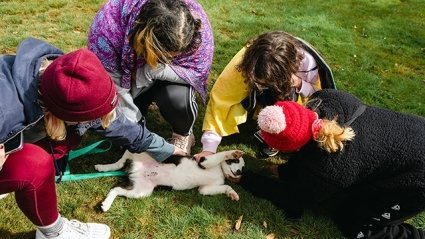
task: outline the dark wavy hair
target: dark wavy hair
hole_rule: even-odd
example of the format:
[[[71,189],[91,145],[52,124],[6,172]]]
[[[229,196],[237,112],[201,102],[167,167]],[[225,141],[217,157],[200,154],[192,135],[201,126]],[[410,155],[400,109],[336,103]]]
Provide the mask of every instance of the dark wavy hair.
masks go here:
[[[201,42],[201,20],[194,18],[186,4],[180,0],[148,0],[142,7],[141,11],[136,19],[136,23],[129,36],[129,40],[135,51],[138,56],[143,56],[148,64],[155,68],[158,63],[169,63],[174,55],[184,53],[196,48]]]
[[[277,100],[284,100],[291,91],[292,85],[292,74],[296,73],[304,56],[300,51],[302,47],[297,39],[288,33],[281,31],[274,31],[262,34],[255,38],[247,42],[247,48],[242,60],[242,61],[238,67],[245,79],[245,83],[252,89],[256,89],[261,93],[262,89],[270,89]]]

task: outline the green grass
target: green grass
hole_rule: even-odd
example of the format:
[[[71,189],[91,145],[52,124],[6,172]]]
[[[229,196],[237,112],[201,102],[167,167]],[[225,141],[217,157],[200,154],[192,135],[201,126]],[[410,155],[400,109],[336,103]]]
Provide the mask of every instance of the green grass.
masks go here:
[[[227,63],[248,39],[269,30],[286,30],[310,42],[321,52],[332,68],[338,88],[352,93],[367,103],[425,117],[425,2],[421,0],[348,0],[344,1],[270,0],[265,1],[249,0],[200,0],[209,16],[214,32],[216,46],[210,81],[210,87]],[[151,197],[141,200],[117,199],[108,213],[99,213],[98,205],[118,179],[114,177],[58,184],[59,208],[64,216],[81,220],[103,222],[111,226],[114,238],[263,238],[272,232],[280,238],[341,238],[340,234],[328,219],[307,213],[299,223],[293,223],[285,219],[284,214],[268,202],[254,197],[237,185],[233,185],[242,198],[239,202],[233,202],[224,196],[200,196],[196,190],[180,191],[156,190]],[[21,1],[7,0],[0,2],[0,54],[14,54],[18,42],[30,36],[46,40],[67,52],[85,46],[88,28],[95,13],[104,1],[73,1],[57,0],[41,1],[31,0]],[[11,196],[0,202],[0,238],[34,238],[34,227],[20,212]],[[265,163],[255,158],[255,150],[252,136],[241,134],[225,138],[219,150],[238,148],[246,151],[246,160],[249,168],[261,170]],[[74,162],[72,166],[78,171],[92,171],[92,165],[105,159],[111,160],[118,159],[119,155],[116,149],[112,154],[95,156]],[[156,112],[149,115],[149,128],[165,137],[170,137],[170,128]],[[198,152],[204,106],[201,105],[199,118],[194,127],[198,140],[193,152]],[[425,213],[410,220],[417,226],[425,227]],[[243,220],[240,230],[233,230],[235,222],[243,214]]]

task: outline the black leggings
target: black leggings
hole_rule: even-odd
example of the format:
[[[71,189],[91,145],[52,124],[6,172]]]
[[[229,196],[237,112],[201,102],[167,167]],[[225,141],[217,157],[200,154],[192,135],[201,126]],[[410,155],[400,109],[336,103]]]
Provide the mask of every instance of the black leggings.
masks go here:
[[[347,238],[378,239],[384,238],[405,239],[424,239],[425,237],[423,230],[418,229],[411,225],[403,222],[416,215],[424,210],[425,206],[425,200],[423,192],[413,191],[401,191],[396,193],[383,194],[361,198],[352,197],[345,205],[341,205],[339,210],[334,215],[334,220],[339,228]]]
[[[191,134],[193,126],[198,114],[198,107],[194,90],[190,85],[188,85],[157,80],[151,88],[134,99],[134,102],[141,111],[142,115],[146,115],[149,106],[152,102],[156,103],[163,118],[172,126],[173,132],[185,136]]]

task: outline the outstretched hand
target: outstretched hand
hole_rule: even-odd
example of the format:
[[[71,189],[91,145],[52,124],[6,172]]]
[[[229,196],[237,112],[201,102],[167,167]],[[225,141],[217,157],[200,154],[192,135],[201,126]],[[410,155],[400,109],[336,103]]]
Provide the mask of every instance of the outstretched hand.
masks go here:
[[[0,169],[1,169],[8,156],[8,155],[5,154],[5,148],[3,144],[0,144]]]
[[[199,153],[194,155],[193,157],[198,163],[199,161],[202,157],[203,157],[214,154],[213,152],[207,151],[203,151]]]
[[[267,166],[266,165],[266,169],[268,173],[269,173],[271,177],[278,178],[279,178],[279,173],[278,169],[279,165],[277,164],[271,164]]]

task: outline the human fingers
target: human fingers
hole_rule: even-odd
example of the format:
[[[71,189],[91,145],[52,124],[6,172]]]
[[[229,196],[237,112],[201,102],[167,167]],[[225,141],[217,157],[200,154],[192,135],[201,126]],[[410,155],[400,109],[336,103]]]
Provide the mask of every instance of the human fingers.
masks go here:
[[[8,156],[8,155],[5,154],[5,148],[3,144],[0,144],[0,168],[2,167]]]
[[[195,156],[193,156],[196,161],[199,162],[199,160],[203,157],[214,154],[213,152],[207,151],[203,151],[199,153],[194,155]]]

